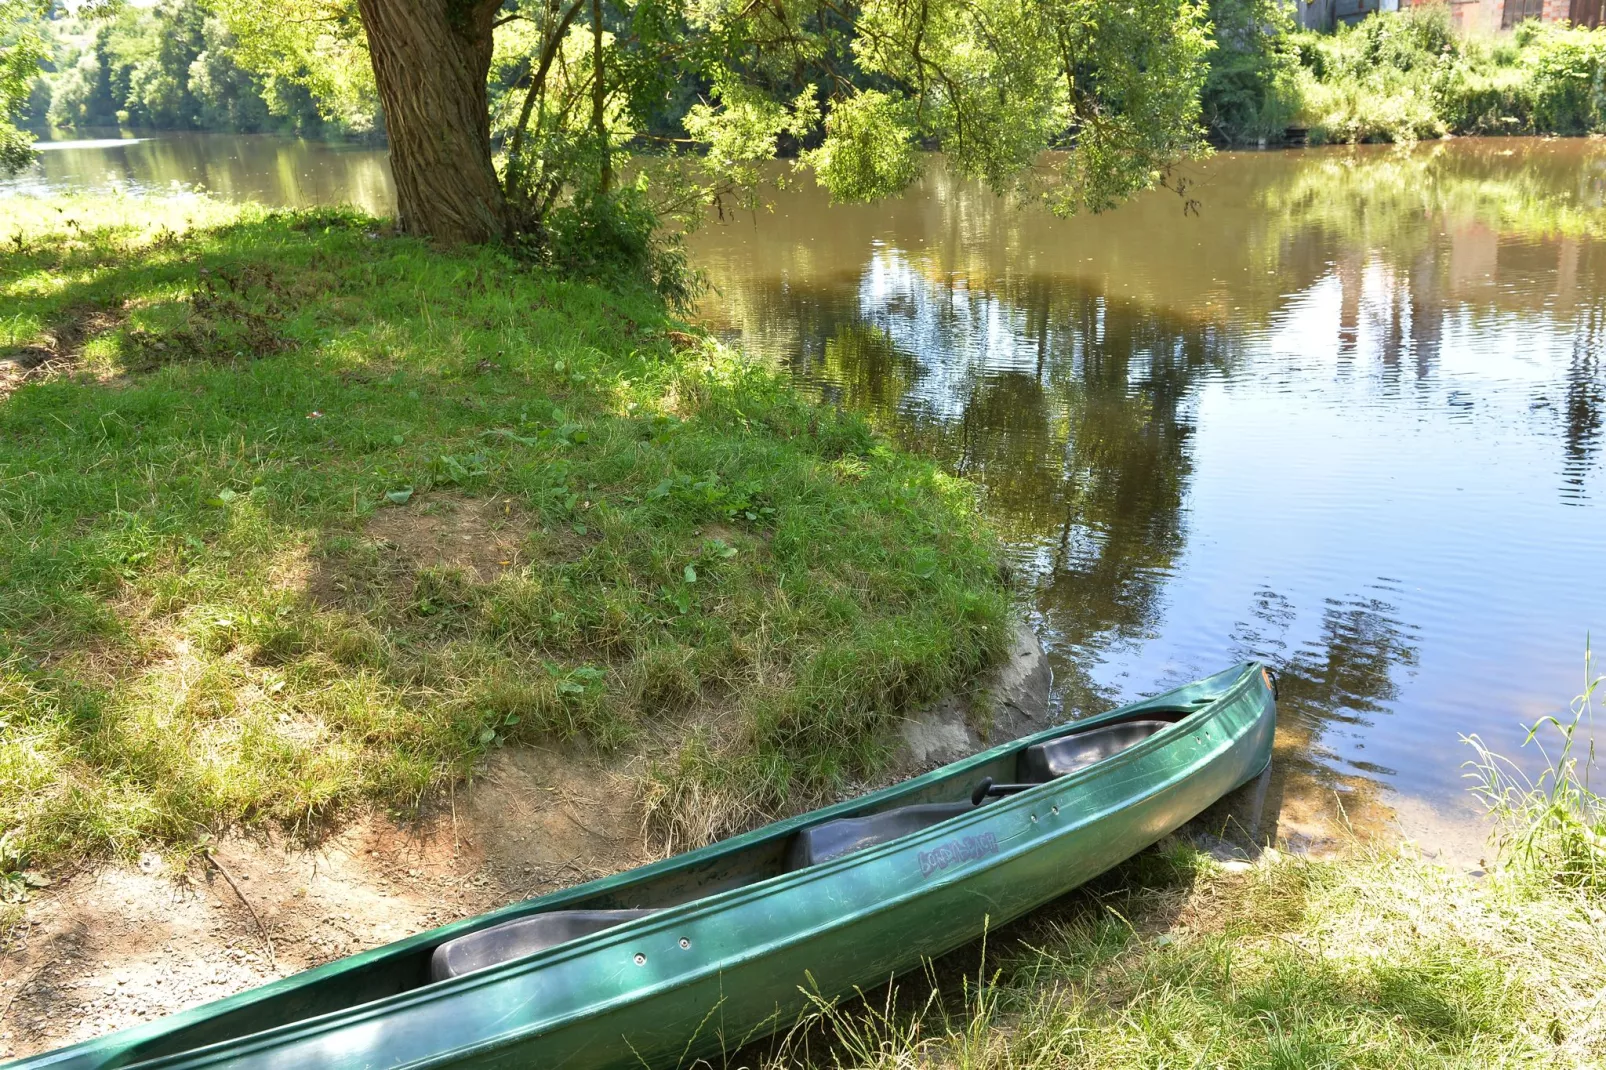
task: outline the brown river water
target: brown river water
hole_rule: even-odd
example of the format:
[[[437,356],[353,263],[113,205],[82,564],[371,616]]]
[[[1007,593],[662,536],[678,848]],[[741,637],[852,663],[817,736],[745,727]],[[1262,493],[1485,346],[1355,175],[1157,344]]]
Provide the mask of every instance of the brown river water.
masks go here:
[[[690,250],[715,287],[699,311],[713,328],[785,369],[811,394],[866,414],[898,442],[979,483],[984,509],[1004,536],[1056,676],[1055,699],[1068,716],[1095,711],[1256,656],[1281,674],[1278,760],[1265,803],[1287,834],[1325,838],[1343,815],[1360,825],[1398,822],[1427,843],[1471,834],[1467,733],[1533,765],[1520,725],[1565,709],[1582,684],[1586,635],[1606,631],[1606,142],[1466,139],[1418,146],[1226,154],[1185,169],[1194,210],[1165,190],[1104,215],[1062,222],[953,178],[935,158],[907,196],[873,206],[833,206],[809,181],[770,196],[766,210],[697,231]],[[267,138],[190,135],[55,149],[12,189],[115,185],[136,192],[198,183],[220,194],[294,205],[346,200],[379,212],[392,203],[382,153]]]

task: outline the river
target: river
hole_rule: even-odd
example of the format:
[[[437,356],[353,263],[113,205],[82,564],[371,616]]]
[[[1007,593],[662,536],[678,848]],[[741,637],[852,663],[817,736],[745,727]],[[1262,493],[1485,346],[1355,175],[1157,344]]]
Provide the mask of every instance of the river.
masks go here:
[[[1190,200],[1159,190],[1107,215],[1066,221],[1001,201],[932,162],[904,198],[872,206],[834,206],[807,181],[770,195],[766,211],[699,230],[690,250],[715,287],[700,313],[718,331],[786,369],[811,394],[865,413],[897,441],[978,482],[986,512],[1005,538],[1031,617],[1052,658],[1056,700],[1070,716],[1103,708],[1254,656],[1278,666],[1281,682],[1278,759],[1268,802],[1284,834],[1321,841],[1343,822],[1398,822],[1426,840],[1469,828],[1465,733],[1517,754],[1525,722],[1563,711],[1582,683],[1585,634],[1606,635],[1606,145],[1589,140],[1459,140],[1428,145],[1224,154],[1184,170]],[[347,198],[378,212],[391,203],[381,154],[292,141],[191,135],[56,149],[15,189],[117,184],[135,190],[187,185],[289,205]]]

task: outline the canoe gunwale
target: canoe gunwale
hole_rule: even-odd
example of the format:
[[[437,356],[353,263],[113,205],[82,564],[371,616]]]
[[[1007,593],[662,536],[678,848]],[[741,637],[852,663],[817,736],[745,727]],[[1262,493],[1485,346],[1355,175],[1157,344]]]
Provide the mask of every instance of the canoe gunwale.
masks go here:
[[[223,1054],[242,1057],[323,1033],[407,1013],[413,1006],[449,993],[458,997],[584,955],[635,942],[778,893],[791,892],[930,841],[938,844],[1031,808],[1049,796],[1075,790],[1092,779],[1105,777],[1174,743],[1217,718],[1260,679],[1260,662],[1247,661],[1182,687],[1084,719],[1056,725],[864,795],[755,829],[700,849],[444,926],[153,1022],[41,1056],[46,1059],[117,1038],[126,1063],[109,1050],[114,1066],[153,1067],[208,1062]],[[354,968],[412,954],[460,935],[526,916],[566,908],[570,903],[640,883],[795,833],[799,829],[853,813],[870,812],[1029,746],[1158,710],[1182,712],[1176,721],[1110,758],[990,803],[923,830],[803,869],[780,873],[659,910],[652,915],[443,982],[426,984],[366,1002],[196,1047],[139,1058],[140,1045],[285,990],[316,984]],[[977,867],[961,867],[924,885],[914,885],[859,911],[866,917],[897,909],[937,889],[1009,862],[1167,791],[1234,749],[1245,732],[1187,765],[1187,773],[1157,781],[1043,837],[1024,837]],[[723,957],[579,1009],[434,1053],[427,1062],[493,1050],[533,1031],[549,1030],[723,970]],[[751,948],[759,953],[808,939],[835,926],[827,923],[796,930]],[[1226,677],[1219,691],[1190,703],[1175,696]]]

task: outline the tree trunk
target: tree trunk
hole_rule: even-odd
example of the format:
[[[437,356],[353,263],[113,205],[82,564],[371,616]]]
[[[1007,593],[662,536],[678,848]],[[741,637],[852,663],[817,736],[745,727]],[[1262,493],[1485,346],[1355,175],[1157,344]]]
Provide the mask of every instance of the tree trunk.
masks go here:
[[[487,77],[492,56],[492,28],[501,0],[358,0],[385,118],[401,230],[449,243],[484,242],[508,235],[510,214],[491,161]]]
[[[606,87],[604,73],[602,0],[591,0],[593,44],[593,129],[598,141],[600,160],[599,186],[602,193],[608,194],[611,184],[611,165],[609,141],[605,118]]]

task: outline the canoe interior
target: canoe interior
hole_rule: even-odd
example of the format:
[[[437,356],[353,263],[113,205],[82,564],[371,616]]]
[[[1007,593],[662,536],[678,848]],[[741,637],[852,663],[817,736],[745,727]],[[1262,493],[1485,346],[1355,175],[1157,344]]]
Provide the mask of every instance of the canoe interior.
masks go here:
[[[1124,725],[1126,730],[1105,734],[1117,749],[1142,740],[1154,729],[1130,722],[1178,723],[1209,708],[1225,688],[1200,686],[1240,678],[1241,668],[1146,702],[996,749],[857,800],[776,824],[741,837],[605,881],[594,892],[582,887],[532,900],[324,966],[272,984],[247,997],[175,1016],[174,1027],[146,1038],[123,1051],[113,1066],[184,1052],[347,1009],[432,984],[430,958],[438,944],[487,927],[549,909],[594,910],[670,907],[770,879],[787,871],[789,849],[798,830],[824,821],[866,815],[915,804],[968,802],[981,777],[1008,784],[1041,777],[1041,768],[1028,768],[1026,750],[1032,740],[1063,739]],[[1111,757],[1095,746],[1088,752],[1096,758]],[[1176,705],[1162,704],[1171,697],[1186,700]]]

